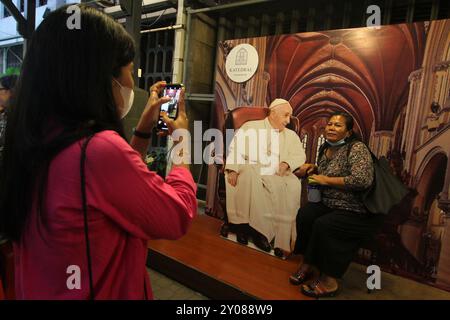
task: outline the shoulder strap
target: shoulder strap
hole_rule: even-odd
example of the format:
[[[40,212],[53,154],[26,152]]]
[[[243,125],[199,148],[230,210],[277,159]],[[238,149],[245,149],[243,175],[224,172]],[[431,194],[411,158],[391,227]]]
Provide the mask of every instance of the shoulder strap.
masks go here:
[[[319,163],[319,161],[322,156],[326,150],[326,143],[324,143],[319,147],[319,151],[318,156],[316,160],[317,163]]]
[[[87,208],[86,186],[85,179],[85,169],[86,155],[86,151],[88,144],[93,137],[93,135],[89,135],[82,145],[80,161],[81,190],[82,202],[82,206],[84,218],[84,230],[86,247],[86,251],[88,267],[89,280],[90,296],[90,300],[95,300],[95,296],[93,286],[92,266],[90,250],[89,233],[88,227]]]

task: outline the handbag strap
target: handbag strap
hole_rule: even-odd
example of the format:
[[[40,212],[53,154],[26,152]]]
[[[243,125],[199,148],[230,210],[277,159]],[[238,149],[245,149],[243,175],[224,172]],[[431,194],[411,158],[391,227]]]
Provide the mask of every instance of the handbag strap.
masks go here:
[[[94,135],[90,135],[84,142],[81,149],[80,166],[80,173],[82,204],[83,213],[84,219],[84,233],[85,237],[86,251],[88,267],[89,280],[90,300],[95,300],[95,296],[93,286],[92,263],[91,259],[90,248],[89,233],[87,211],[87,207],[86,184],[85,170],[86,156],[86,151],[88,144]]]
[[[90,292],[89,296],[90,300],[95,300],[95,295],[93,285],[92,261],[91,256],[89,236],[88,220],[87,215],[87,207],[86,184],[85,170],[86,156],[86,150],[88,145],[90,141],[94,135],[89,135],[85,141],[82,146],[81,152],[80,163],[81,192],[82,200],[82,205],[84,221],[84,230],[86,249],[87,261],[88,265],[89,283],[89,288]],[[146,283],[144,279],[144,296],[145,300],[148,300]]]

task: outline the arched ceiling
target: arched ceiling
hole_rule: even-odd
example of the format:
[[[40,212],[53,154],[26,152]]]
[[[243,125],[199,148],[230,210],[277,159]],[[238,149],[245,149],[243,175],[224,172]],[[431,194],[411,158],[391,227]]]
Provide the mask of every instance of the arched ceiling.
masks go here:
[[[367,137],[375,123],[375,130],[392,130],[398,115],[407,102],[409,86],[408,79],[410,73],[421,67],[426,37],[424,23],[416,23],[386,26],[377,29],[363,28],[304,33],[292,35],[271,37],[268,42],[265,70],[271,75],[267,98],[268,103],[278,97],[288,99],[294,108],[294,113],[299,119],[303,127],[316,123],[319,117],[326,117],[334,110],[346,110],[353,115],[363,135]]]

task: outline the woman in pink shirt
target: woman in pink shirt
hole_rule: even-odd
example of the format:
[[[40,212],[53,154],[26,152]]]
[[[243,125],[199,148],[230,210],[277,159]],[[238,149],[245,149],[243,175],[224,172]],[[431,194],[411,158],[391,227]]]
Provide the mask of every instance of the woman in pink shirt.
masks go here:
[[[133,40],[120,25],[111,18],[89,7],[80,6],[81,21],[80,28],[68,28],[68,19],[73,13],[64,7],[50,14],[35,31],[25,58],[21,77],[7,127],[5,151],[0,173],[0,232],[13,241],[16,260],[15,267],[16,295],[18,299],[152,299],[152,294],[146,267],[148,239],[177,239],[185,234],[196,212],[196,188],[187,164],[175,165],[165,180],[148,170],[143,160],[149,145],[148,137],[158,118],[160,105],[169,99],[157,97],[166,83],[160,81],[151,87],[149,99],[129,145],[125,139],[121,119],[128,112],[133,100],[133,59],[135,52]],[[175,120],[165,119],[171,132],[176,129],[188,129],[183,99],[180,99],[179,117]]]

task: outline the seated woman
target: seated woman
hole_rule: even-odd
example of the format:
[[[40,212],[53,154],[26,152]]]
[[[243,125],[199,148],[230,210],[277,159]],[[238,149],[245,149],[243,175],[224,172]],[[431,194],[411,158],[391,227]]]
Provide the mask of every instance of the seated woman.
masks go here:
[[[314,203],[310,202],[300,209],[297,216],[297,236],[294,253],[303,255],[303,261],[299,268],[290,278],[290,282],[295,285],[303,284],[301,290],[305,295],[318,298],[322,297],[333,296],[337,293],[338,287],[337,278],[341,278],[346,271],[355,254],[363,241],[374,235],[382,220],[382,215],[375,215],[368,212],[359,197],[359,193],[371,186],[374,176],[374,170],[371,155],[365,144],[358,140],[353,130],[353,118],[346,112],[336,112],[329,119],[325,129],[326,141],[321,147],[318,158],[318,166],[311,164],[305,164],[301,168],[304,174],[319,173],[310,175],[321,188],[321,202]],[[314,275],[313,269],[318,269],[320,275],[316,280],[312,279]],[[304,283],[310,279],[314,280],[308,285]]]

